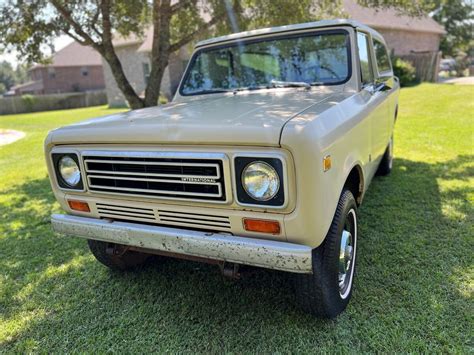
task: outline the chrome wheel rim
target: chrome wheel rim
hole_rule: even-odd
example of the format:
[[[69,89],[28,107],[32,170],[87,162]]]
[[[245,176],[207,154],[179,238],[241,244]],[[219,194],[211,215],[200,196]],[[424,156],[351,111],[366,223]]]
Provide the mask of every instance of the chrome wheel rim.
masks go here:
[[[340,295],[343,299],[347,297],[351,291],[355,260],[357,237],[357,223],[355,210],[351,209],[346,216],[341,236],[339,255],[338,275],[339,289]]]

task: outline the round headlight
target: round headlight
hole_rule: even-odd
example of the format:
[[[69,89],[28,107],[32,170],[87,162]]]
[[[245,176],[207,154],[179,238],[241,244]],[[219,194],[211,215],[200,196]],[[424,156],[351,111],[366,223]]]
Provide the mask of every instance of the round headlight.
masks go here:
[[[265,162],[259,161],[249,163],[242,173],[242,184],[247,194],[254,199],[260,201],[267,201],[273,198],[277,194],[280,187],[280,181],[279,176],[275,169],[272,166]]]
[[[60,175],[65,183],[71,187],[77,186],[81,180],[81,174],[78,166],[74,159],[69,156],[63,156],[59,161],[58,167]]]

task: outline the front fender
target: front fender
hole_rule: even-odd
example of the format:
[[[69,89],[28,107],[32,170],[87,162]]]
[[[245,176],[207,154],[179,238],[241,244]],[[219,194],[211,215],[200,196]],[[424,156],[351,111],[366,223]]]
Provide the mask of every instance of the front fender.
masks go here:
[[[294,160],[296,172],[297,198],[295,210],[284,218],[285,227],[288,241],[304,244],[315,248],[323,242],[329,229],[342,191],[347,178],[354,167],[359,166],[364,177],[367,160],[363,159],[368,155],[368,141],[367,136],[370,132],[368,122],[362,112],[350,115],[347,112],[353,112],[340,103],[328,102],[318,108],[321,112],[306,112],[287,124],[282,133],[281,146],[292,153]],[[332,163],[331,169],[325,172],[323,168],[323,157],[330,155]]]

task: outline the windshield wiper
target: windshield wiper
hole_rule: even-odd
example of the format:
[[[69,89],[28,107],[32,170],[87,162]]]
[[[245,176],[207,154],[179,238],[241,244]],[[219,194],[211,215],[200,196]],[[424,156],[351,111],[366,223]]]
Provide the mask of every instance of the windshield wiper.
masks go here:
[[[222,93],[232,92],[235,90],[231,89],[206,89],[208,90],[205,90],[195,91],[190,94],[197,95],[205,94]]]
[[[282,81],[272,80],[271,82],[271,86],[276,88],[295,87],[299,87],[310,88],[311,86],[310,84],[305,82],[289,81]]]
[[[265,89],[268,87],[264,86],[250,86],[246,87],[242,87],[234,88],[233,91],[236,92],[242,91],[253,90]]]
[[[193,94],[203,94],[222,93],[226,93],[231,92],[236,93],[241,91],[254,90],[264,89],[268,87],[266,86],[251,86],[247,87],[229,88],[228,89],[220,88],[203,90],[199,91],[193,92]]]

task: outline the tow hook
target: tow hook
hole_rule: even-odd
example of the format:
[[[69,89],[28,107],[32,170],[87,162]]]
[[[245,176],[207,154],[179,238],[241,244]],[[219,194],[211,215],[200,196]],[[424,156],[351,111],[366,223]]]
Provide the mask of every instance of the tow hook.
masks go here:
[[[107,245],[106,252],[108,254],[114,256],[122,256],[128,251],[129,247],[127,246],[122,245],[118,244],[110,243]]]
[[[234,280],[237,280],[241,278],[241,274],[239,271],[240,265],[235,263],[224,262],[224,263],[220,265],[221,272],[224,277]]]

